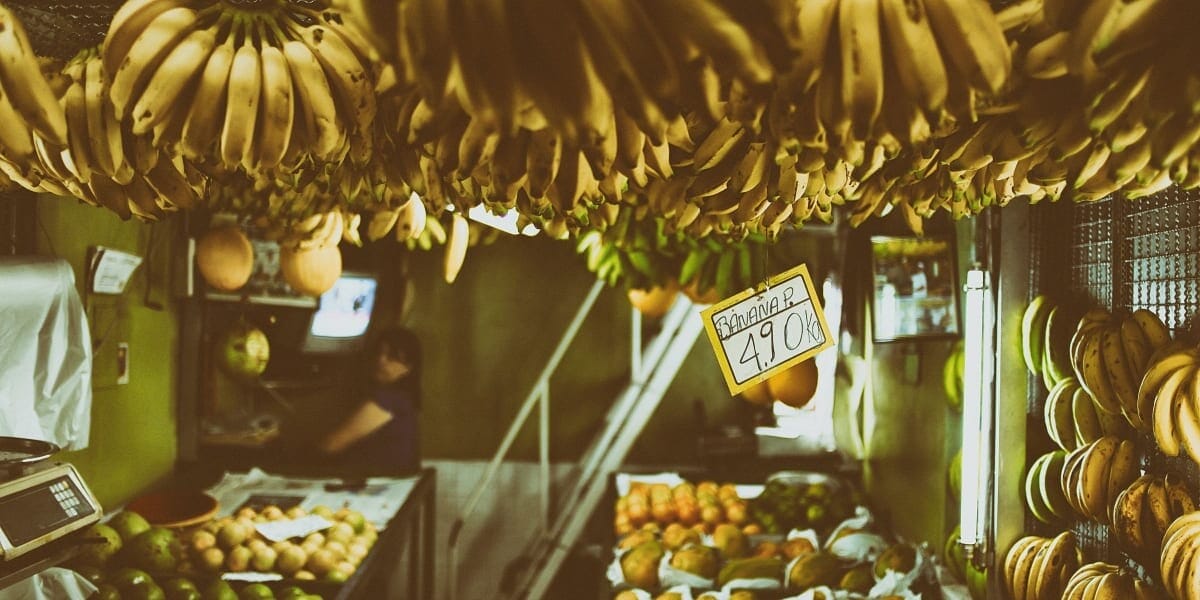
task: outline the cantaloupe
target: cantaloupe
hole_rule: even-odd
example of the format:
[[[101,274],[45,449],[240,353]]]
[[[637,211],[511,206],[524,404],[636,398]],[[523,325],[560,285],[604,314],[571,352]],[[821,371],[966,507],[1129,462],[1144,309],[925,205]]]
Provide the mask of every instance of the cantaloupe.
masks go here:
[[[202,276],[209,286],[221,291],[233,291],[242,287],[249,279],[253,271],[254,251],[250,241],[238,225],[232,223],[209,229],[196,243],[196,258],[197,266]]]
[[[340,251],[335,244],[327,247],[311,249],[282,248],[280,254],[280,269],[284,279],[297,293],[313,296],[319,296],[332,287],[342,273],[342,259]]]
[[[805,406],[814,396],[818,380],[818,373],[814,358],[810,358],[795,365],[788,369],[776,374],[768,379],[768,388],[772,397],[781,402],[790,406],[798,408]]]
[[[646,318],[660,318],[669,310],[678,294],[678,284],[673,281],[661,286],[655,286],[648,290],[640,289],[629,289],[628,294],[629,302]]]

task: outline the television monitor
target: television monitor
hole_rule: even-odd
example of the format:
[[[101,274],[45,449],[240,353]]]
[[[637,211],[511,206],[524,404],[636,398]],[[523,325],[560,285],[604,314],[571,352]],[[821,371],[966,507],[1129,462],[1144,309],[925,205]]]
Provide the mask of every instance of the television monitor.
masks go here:
[[[378,281],[374,274],[358,272],[344,272],[333,286],[321,296],[309,323],[307,332],[301,344],[300,351],[306,354],[336,354],[354,352],[362,348],[369,328],[376,297]]]

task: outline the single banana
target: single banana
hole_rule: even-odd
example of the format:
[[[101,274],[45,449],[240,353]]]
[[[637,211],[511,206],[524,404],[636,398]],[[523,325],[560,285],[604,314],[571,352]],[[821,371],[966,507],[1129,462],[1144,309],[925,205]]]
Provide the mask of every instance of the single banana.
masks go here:
[[[1144,540],[1142,532],[1141,519],[1143,504],[1146,494],[1146,490],[1153,477],[1149,475],[1142,475],[1119,494],[1113,506],[1112,519],[1113,530],[1119,541],[1136,550],[1144,547]]]
[[[1083,353],[1084,381],[1089,392],[1093,394],[1094,398],[1101,409],[1111,414],[1120,414],[1122,410],[1122,405],[1112,390],[1105,367],[1102,352],[1103,335],[1093,335],[1085,342]]]
[[[216,27],[192,30],[173,48],[169,51],[150,77],[145,89],[138,94],[131,115],[133,133],[139,135],[146,134],[169,117],[184,89],[200,75],[202,66],[206,64],[216,45]]]
[[[1071,34],[1065,30],[1051,35],[1030,47],[1024,58],[1023,71],[1029,76],[1036,79],[1053,79],[1067,75],[1068,71],[1066,52]]]
[[[364,134],[369,132],[377,110],[374,79],[366,65],[362,64],[352,48],[341,36],[324,27],[318,26],[304,28],[294,24],[289,24],[291,33],[305,44],[317,58],[326,74],[328,82],[342,114],[351,116],[359,131]]]
[[[1098,440],[1104,433],[1096,412],[1096,408],[1092,399],[1083,388],[1076,388],[1070,399],[1072,410],[1072,417],[1075,434],[1075,448],[1081,447]]]
[[[286,40],[282,47],[296,92],[295,101],[299,112],[312,120],[308,124],[309,130],[315,134],[311,150],[314,156],[321,160],[329,160],[346,141],[346,126],[338,111],[331,87],[320,62],[308,46],[298,40]]]
[[[426,228],[427,223],[437,222],[437,219],[428,220],[426,207],[423,201],[414,194],[400,209],[394,228],[397,241],[403,241],[414,240],[421,237]]]
[[[267,44],[260,51],[262,81],[261,86],[260,112],[258,119],[255,152],[244,155],[243,165],[249,171],[274,169],[281,163],[290,143],[295,121],[295,89],[286,59],[282,51],[277,47]]]
[[[1135,398],[1137,394],[1136,389],[1147,369],[1153,350],[1149,341],[1136,322],[1131,318],[1126,318],[1121,323],[1120,328],[1122,346],[1128,359],[1130,372],[1133,380]]]
[[[1200,464],[1200,413],[1197,409],[1197,403],[1200,399],[1200,378],[1194,370],[1190,378],[1181,385],[1181,390],[1176,394],[1178,410],[1175,414],[1176,424],[1175,431],[1183,449],[1192,460]]]
[[[469,243],[470,231],[468,218],[457,212],[452,215],[452,224],[448,238],[444,256],[444,276],[446,283],[451,284],[455,281],[465,261],[466,254]]]
[[[1146,426],[1139,417],[1137,409],[1137,385],[1134,381],[1133,374],[1124,350],[1121,333],[1119,329],[1114,328],[1105,330],[1101,342],[1101,354],[1105,366],[1104,370],[1113,393],[1117,400],[1126,419],[1137,429],[1143,430]]]
[[[926,13],[923,0],[911,0],[903,2],[880,2],[889,50],[889,57],[894,61],[900,81],[910,96],[926,111],[935,112],[941,109],[947,96],[949,87],[947,71]]]
[[[882,38],[879,0],[840,0],[838,20],[842,70],[841,91],[843,109],[850,118],[856,139],[866,139],[882,111],[884,86]]]
[[[222,44],[216,47],[210,55],[203,69],[191,100],[181,133],[180,149],[186,158],[199,161],[209,158],[213,150],[214,143],[218,142],[225,119],[228,100],[228,86],[232,66],[236,52],[234,35],[230,34]]]
[[[1157,350],[1167,345],[1171,340],[1170,331],[1156,314],[1151,311],[1142,308],[1133,311],[1131,318],[1138,324],[1149,343],[1152,350]]]
[[[776,9],[777,21],[795,55],[791,73],[796,76],[799,90],[808,91],[820,76],[827,63],[828,46],[834,30],[840,0],[779,0],[772,2]]]
[[[32,130],[54,145],[65,147],[68,143],[66,116],[58,98],[43,75],[22,25],[12,12],[6,7],[0,6],[0,82],[12,105]]]
[[[1022,355],[1029,370],[1035,375],[1041,374],[1042,357],[1045,347],[1044,342],[1046,323],[1050,309],[1054,307],[1045,295],[1037,295],[1030,302],[1023,315],[1022,324]]]
[[[118,57],[104,55],[104,64],[114,66],[115,70],[106,72],[110,82],[109,96],[116,114],[122,119],[129,116],[135,100],[156,69],[181,40],[191,32],[197,23],[197,12],[187,7],[176,7],[163,12],[145,26],[124,56]],[[109,50],[115,50],[116,46],[109,46]]]
[[[1197,369],[1196,364],[1190,364],[1174,370],[1165,380],[1155,395],[1152,426],[1155,439],[1162,452],[1168,456],[1175,456],[1179,455],[1181,447],[1175,416],[1179,414],[1182,402],[1186,397],[1184,386],[1194,375]]]
[[[1112,524],[1108,518],[1111,514],[1110,509],[1114,504],[1118,495],[1132,483],[1139,475],[1139,466],[1137,452],[1134,442],[1128,440],[1121,440],[1110,461],[1108,470],[1109,470],[1102,516],[1107,517],[1102,520]]]
[[[230,169],[236,169],[252,154],[262,89],[261,65],[259,52],[247,37],[234,55],[229,75],[227,97],[224,122],[220,138],[220,155],[225,166]]]
[[[5,127],[0,127],[0,155],[20,172],[22,177],[29,178],[33,175],[33,171],[41,171],[33,166],[38,162],[33,142],[33,133],[27,126],[25,120],[20,117],[5,90],[0,89],[0,122],[5,123]]]
[[[989,4],[984,0],[925,0],[926,11],[938,40],[947,50],[951,64],[965,77],[973,88],[994,94],[999,93],[1007,81],[1011,70],[1011,55],[1004,33]]]
[[[1088,517],[1093,520],[1103,522],[1107,512],[1105,508],[1107,501],[1107,485],[1113,457],[1122,442],[1113,436],[1105,436],[1094,444],[1092,450],[1088,452],[1086,461],[1083,465],[1080,482],[1082,489],[1082,504]]]

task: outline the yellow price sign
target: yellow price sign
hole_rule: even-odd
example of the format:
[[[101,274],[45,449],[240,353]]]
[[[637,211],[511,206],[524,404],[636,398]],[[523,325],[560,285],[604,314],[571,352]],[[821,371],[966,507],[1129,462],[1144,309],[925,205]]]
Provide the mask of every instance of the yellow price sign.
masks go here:
[[[772,277],[758,289],[747,289],[701,311],[704,326],[731,394],[736,394],[832,346],[834,342],[806,265],[802,264],[790,270]]]

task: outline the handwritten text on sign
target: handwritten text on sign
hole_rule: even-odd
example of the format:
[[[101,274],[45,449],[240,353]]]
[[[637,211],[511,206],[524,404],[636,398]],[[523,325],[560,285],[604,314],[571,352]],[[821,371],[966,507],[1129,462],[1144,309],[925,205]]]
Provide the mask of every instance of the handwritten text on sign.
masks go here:
[[[834,343],[806,266],[801,265],[771,279],[766,286],[758,291],[748,289],[702,311],[704,324],[731,393],[735,394],[830,347]]]

